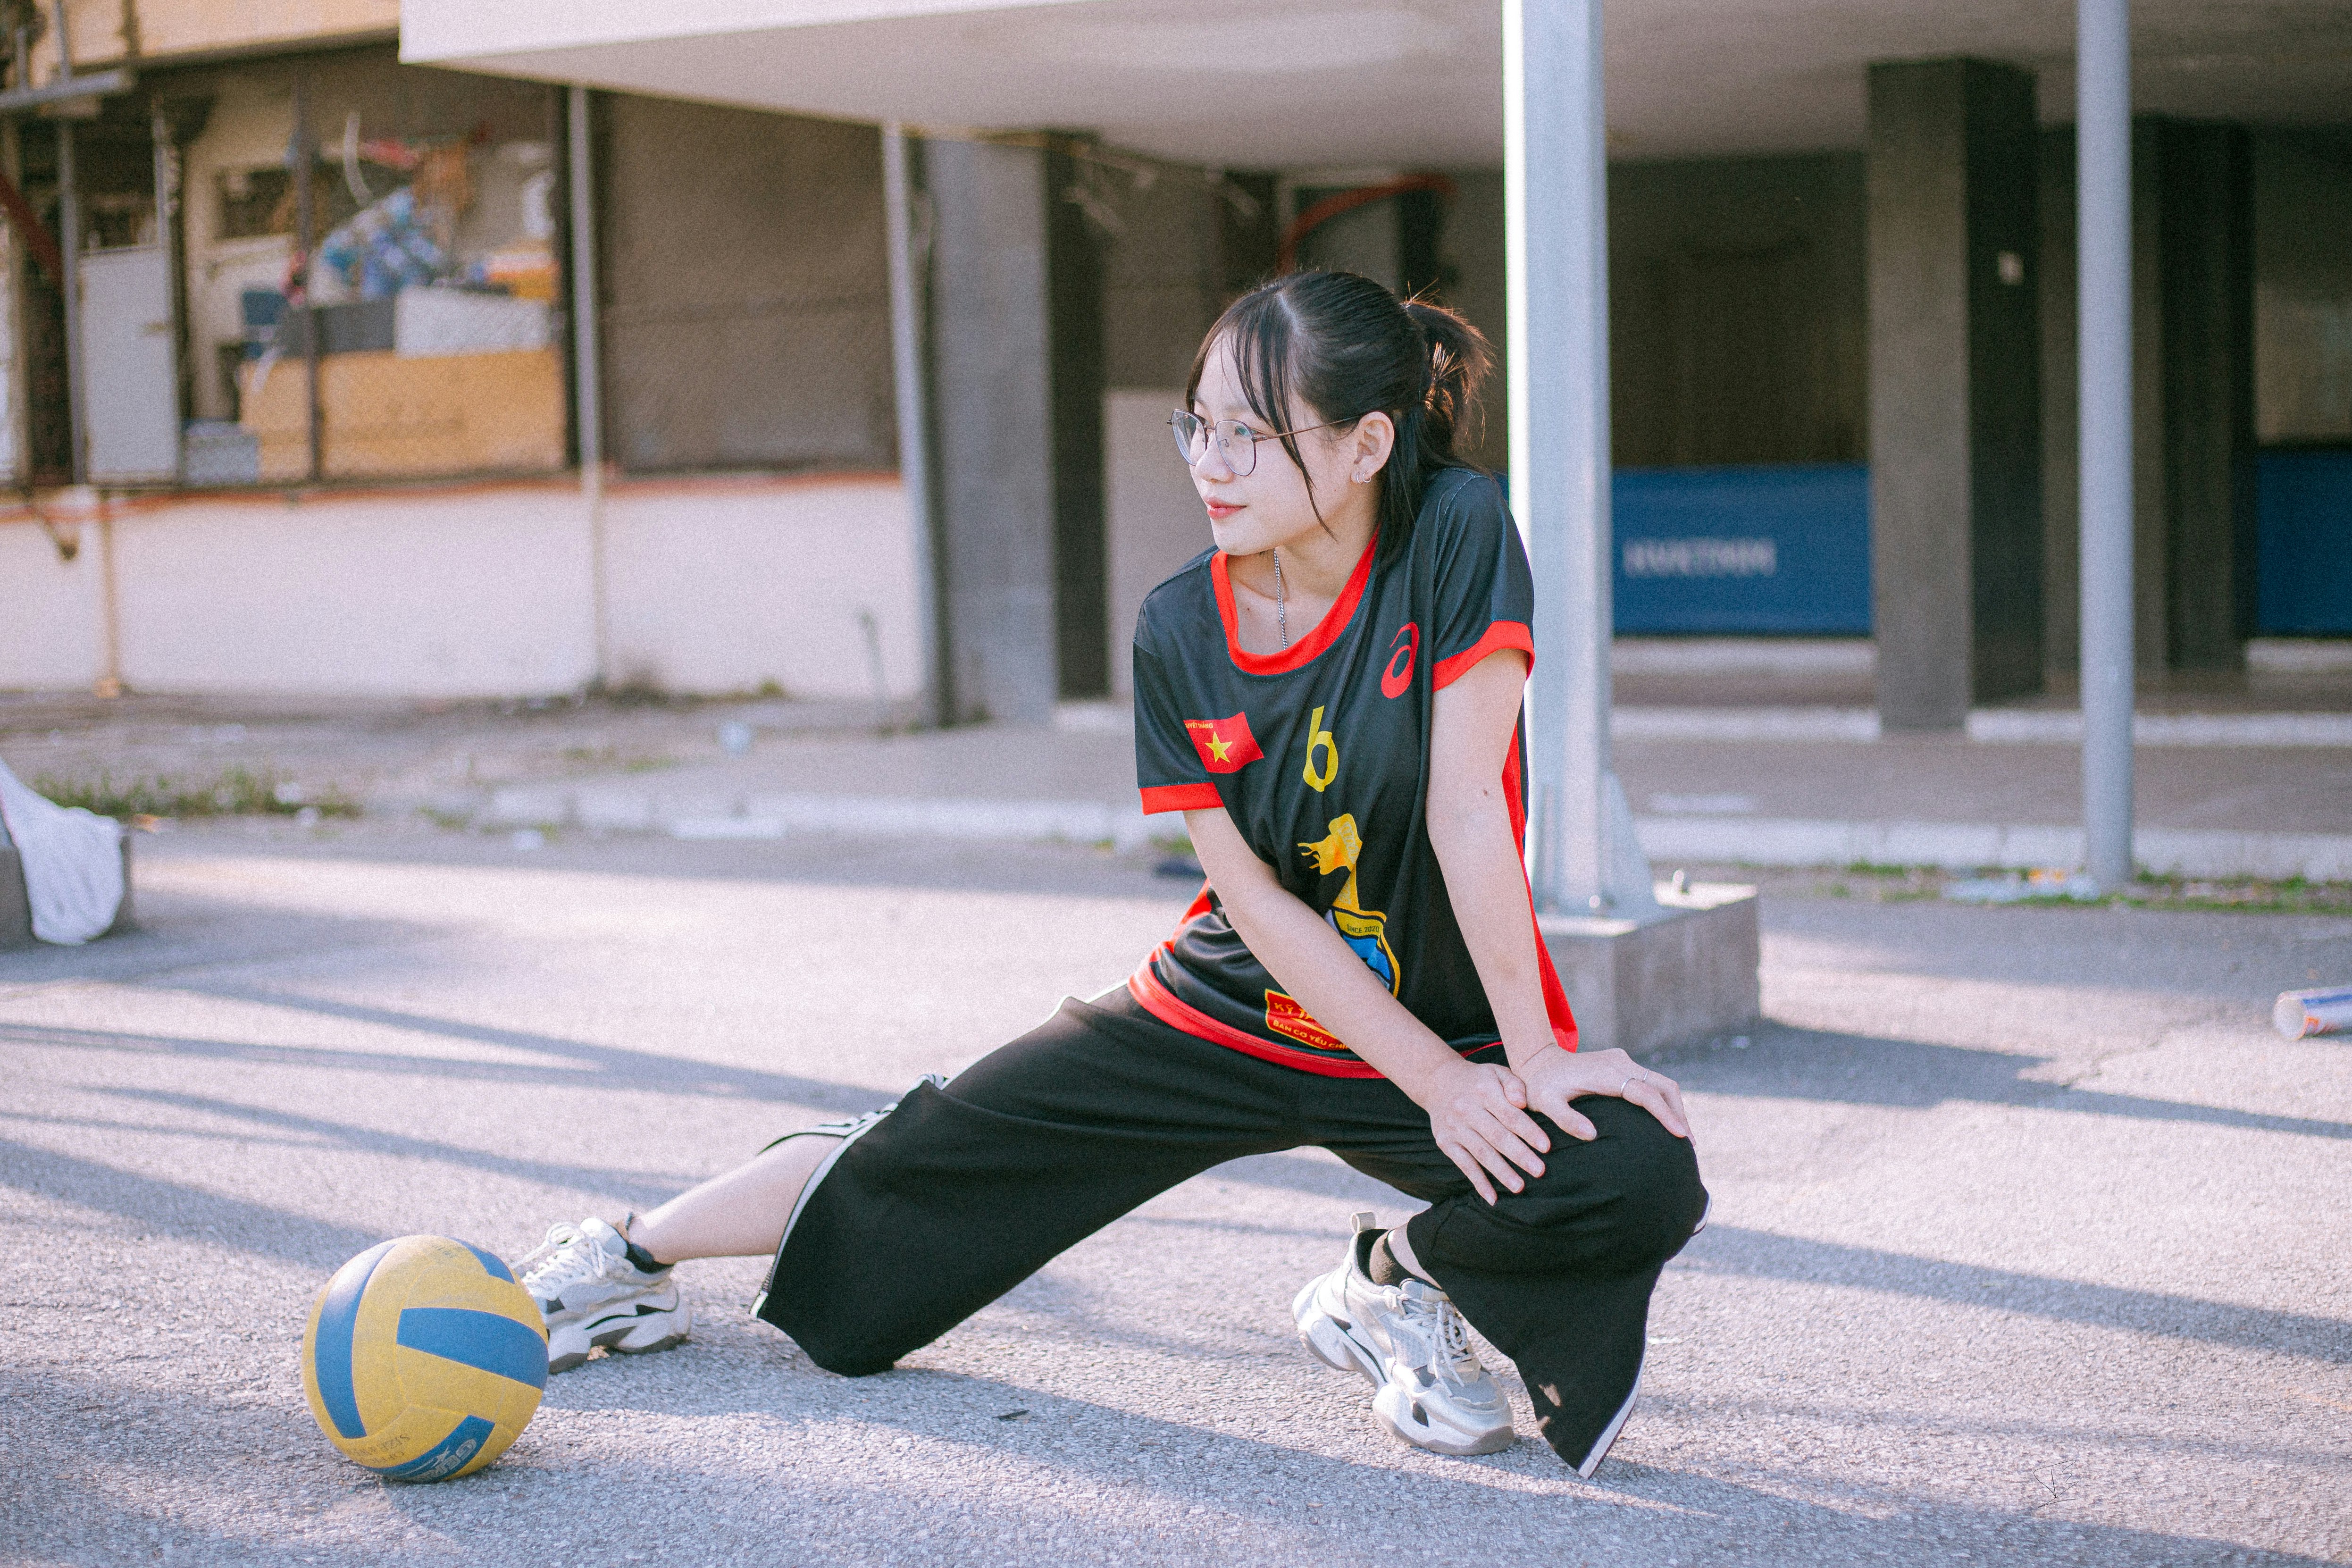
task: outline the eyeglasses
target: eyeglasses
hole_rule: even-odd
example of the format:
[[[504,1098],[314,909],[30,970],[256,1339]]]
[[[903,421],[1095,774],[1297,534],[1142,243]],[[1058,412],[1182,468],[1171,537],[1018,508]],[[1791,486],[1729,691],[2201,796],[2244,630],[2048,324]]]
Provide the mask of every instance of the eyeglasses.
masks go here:
[[[1212,438],[1228,468],[1236,477],[1246,477],[1254,471],[1255,447],[1258,442],[1355,422],[1344,419],[1269,434],[1257,434],[1238,419],[1212,424],[1187,411],[1173,411],[1169,421],[1177,447],[1188,467],[1197,467],[1206,457]]]

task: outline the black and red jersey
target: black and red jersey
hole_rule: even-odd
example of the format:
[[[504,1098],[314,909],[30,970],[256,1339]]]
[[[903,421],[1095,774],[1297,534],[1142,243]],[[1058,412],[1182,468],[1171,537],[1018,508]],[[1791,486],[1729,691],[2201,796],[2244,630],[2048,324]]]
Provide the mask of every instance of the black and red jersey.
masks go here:
[[[1532,582],[1523,546],[1496,480],[1468,469],[1445,469],[1430,481],[1408,548],[1386,564],[1370,546],[1328,616],[1286,652],[1255,656],[1242,649],[1225,556],[1208,551],[1151,593],[1138,617],[1133,675],[1139,785],[1146,813],[1223,806],[1246,841],[1288,889],[1323,917],[1412,1014],[1461,1052],[1476,1050],[1499,1037],[1492,1012],[1455,920],[1426,825],[1434,693],[1490,653],[1514,647],[1531,655]],[[1139,1002],[1165,1022],[1255,1056],[1330,1076],[1380,1076],[1285,993],[1234,931],[1212,890],[1204,888],[1171,939],[1146,959],[1129,984]],[[1575,1021],[1539,939],[1542,991],[1556,1037],[1573,1049]],[[1515,732],[1502,779],[1516,836],[1525,838],[1525,782],[1520,733]]]

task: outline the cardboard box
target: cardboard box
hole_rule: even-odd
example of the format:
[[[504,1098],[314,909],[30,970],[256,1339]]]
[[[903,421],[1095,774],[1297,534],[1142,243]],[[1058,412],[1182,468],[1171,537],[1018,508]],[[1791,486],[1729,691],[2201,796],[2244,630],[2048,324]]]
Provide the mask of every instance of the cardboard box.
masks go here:
[[[403,356],[389,351],[330,355],[320,360],[323,476],[331,479],[415,477],[490,471],[545,471],[562,468],[565,460],[566,412],[561,353],[552,349],[435,356]],[[260,478],[265,481],[298,481],[309,477],[304,363],[282,359],[258,362],[247,371],[241,423],[260,438]]]
[[[412,288],[402,290],[395,300],[395,329],[389,345],[404,357],[426,357],[544,349],[552,343],[551,307],[541,300],[443,288]]]

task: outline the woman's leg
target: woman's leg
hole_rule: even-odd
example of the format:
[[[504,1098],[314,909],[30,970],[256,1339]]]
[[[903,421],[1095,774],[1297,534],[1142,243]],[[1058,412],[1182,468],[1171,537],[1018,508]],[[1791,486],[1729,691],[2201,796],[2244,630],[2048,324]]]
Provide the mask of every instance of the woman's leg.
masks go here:
[[[1577,1103],[1600,1132],[1591,1143],[1570,1139],[1554,1130],[1545,1174],[1489,1206],[1426,1139],[1426,1121],[1410,1130],[1383,1104],[1369,1104],[1358,1125],[1324,1140],[1353,1165],[1433,1203],[1391,1243],[1398,1262],[1442,1286],[1465,1318],[1515,1363],[1530,1393],[1543,1436],[1568,1463],[1588,1476],[1606,1452],[1629,1410],[1641,1372],[1649,1299],[1664,1265],[1686,1242],[1705,1211],[1706,1196],[1689,1143],[1666,1132],[1646,1110],[1613,1098],[1590,1097]]]
[[[596,1216],[552,1227],[541,1246],[511,1266],[520,1283],[541,1306],[548,1336],[550,1372],[561,1372],[583,1363],[598,1348],[631,1354],[670,1348],[687,1340],[693,1312],[673,1280],[672,1265],[694,1258],[761,1255],[775,1250],[803,1193],[847,1139],[866,1131],[890,1109],[854,1121],[829,1123],[783,1135],[751,1160],[681,1194],[644,1216],[628,1215],[617,1228]]]
[[[943,1088],[921,1085],[840,1155],[806,1194],[782,1240],[757,1314],[791,1335],[818,1365],[850,1376],[879,1372],[999,1297],[1070,1246],[1190,1176],[1233,1157],[1296,1146],[1297,1073],[1179,1032],[1144,1011],[1122,990],[1091,1003],[1067,1001],[1047,1023],[978,1062]]]
[[[1667,1132],[1645,1110],[1612,1097],[1587,1097],[1577,1105],[1599,1131],[1595,1141],[1583,1144],[1552,1130],[1546,1175],[1491,1206],[1467,1193],[1433,1206],[1406,1226],[1417,1255],[1470,1321],[1517,1364],[1547,1442],[1580,1474],[1591,1475],[1632,1410],[1644,1354],[1649,1302],[1664,1266],[1687,1241],[1704,1216],[1706,1197],[1689,1143]]]
[[[771,1255],[775,1251],[803,1186],[839,1140],[834,1136],[808,1135],[788,1138],[748,1162],[705,1182],[628,1223],[626,1237],[664,1266],[701,1258]]]

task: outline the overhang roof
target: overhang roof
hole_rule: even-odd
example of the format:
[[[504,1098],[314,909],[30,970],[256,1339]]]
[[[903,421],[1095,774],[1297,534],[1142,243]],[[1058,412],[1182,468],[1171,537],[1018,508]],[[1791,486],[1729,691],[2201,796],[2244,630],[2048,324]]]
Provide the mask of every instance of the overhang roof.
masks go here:
[[[1495,0],[402,0],[403,55],[407,60],[659,95],[866,121],[897,119],[942,132],[1072,128],[1139,152],[1216,166],[1286,169],[1493,165],[1502,158],[1500,6]],[[1610,0],[1604,18],[1611,138],[1619,157],[1662,158],[1859,146],[1864,131],[1864,67],[1873,60],[1976,55],[2036,69],[2044,121],[2071,120],[2074,5],[2053,0]],[[2338,0],[2140,0],[2135,6],[2135,105],[2150,111],[2267,123],[2352,121],[2352,11]]]

